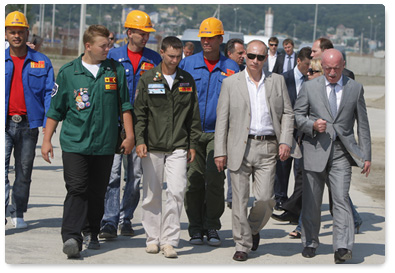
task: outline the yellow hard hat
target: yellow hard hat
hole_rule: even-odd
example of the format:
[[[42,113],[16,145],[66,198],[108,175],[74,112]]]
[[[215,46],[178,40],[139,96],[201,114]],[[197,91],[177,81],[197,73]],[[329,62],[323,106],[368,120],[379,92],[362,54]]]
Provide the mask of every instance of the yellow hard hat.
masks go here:
[[[202,21],[201,25],[200,26],[198,37],[213,37],[219,35],[224,35],[224,30],[222,22],[218,19],[214,17],[210,17]]]
[[[132,10],[127,16],[124,26],[126,28],[130,28],[139,29],[146,32],[155,32],[156,30],[152,28],[152,24],[150,18],[148,14],[142,11],[136,10]]]
[[[5,27],[24,27],[29,28],[28,22],[24,14],[18,11],[15,11],[8,14],[5,20]]]

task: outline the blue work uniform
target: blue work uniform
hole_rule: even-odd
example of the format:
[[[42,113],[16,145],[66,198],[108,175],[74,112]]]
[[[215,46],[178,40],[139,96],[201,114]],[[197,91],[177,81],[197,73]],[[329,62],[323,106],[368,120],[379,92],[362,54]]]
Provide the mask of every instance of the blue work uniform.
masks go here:
[[[54,71],[51,62],[47,56],[28,47],[28,49],[22,72],[22,79],[29,126],[31,129],[44,126],[46,121],[45,112],[49,109],[51,98],[52,87],[54,86]],[[14,68],[14,64],[10,55],[10,48],[5,50],[5,119],[7,124],[8,109],[9,103],[10,91]]]
[[[151,69],[159,64],[162,60],[160,55],[156,52],[150,49],[145,47],[143,50],[143,54],[140,60],[136,74],[134,74],[134,69],[130,60],[128,56],[128,44],[121,47],[112,49],[108,54],[108,58],[111,58],[121,63],[125,69],[126,76],[129,90],[130,102],[134,105],[136,87],[141,75],[146,71]]]

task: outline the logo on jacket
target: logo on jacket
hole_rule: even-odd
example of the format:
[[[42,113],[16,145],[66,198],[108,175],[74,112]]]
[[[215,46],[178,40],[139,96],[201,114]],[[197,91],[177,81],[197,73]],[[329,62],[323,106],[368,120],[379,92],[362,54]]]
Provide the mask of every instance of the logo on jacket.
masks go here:
[[[43,61],[36,62],[32,61],[31,62],[31,68],[45,68],[45,62]]]

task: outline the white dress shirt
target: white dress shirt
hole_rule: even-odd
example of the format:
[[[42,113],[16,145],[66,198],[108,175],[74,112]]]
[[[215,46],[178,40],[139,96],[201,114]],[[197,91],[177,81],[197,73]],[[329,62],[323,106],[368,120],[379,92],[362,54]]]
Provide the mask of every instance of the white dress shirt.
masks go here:
[[[343,80],[343,76],[342,75],[337,84],[335,88],[336,97],[337,105],[337,111],[339,108],[340,104],[343,90],[343,86],[342,84]],[[331,87],[329,81],[325,78],[326,86],[326,90],[328,99],[329,101],[329,96],[331,91]]]
[[[272,56],[269,52],[268,61],[268,71],[271,72],[272,72],[277,58],[277,52]]]
[[[263,135],[275,135],[275,133],[266,100],[266,92],[264,84],[265,75],[262,70],[262,77],[259,82],[257,87],[253,81],[249,77],[248,71],[245,73],[251,108],[251,117],[249,134],[254,135],[262,136]]]
[[[299,71],[299,70],[297,66],[295,66],[294,71],[295,83],[297,95],[298,95],[304,81],[304,80],[301,79],[305,76]]]

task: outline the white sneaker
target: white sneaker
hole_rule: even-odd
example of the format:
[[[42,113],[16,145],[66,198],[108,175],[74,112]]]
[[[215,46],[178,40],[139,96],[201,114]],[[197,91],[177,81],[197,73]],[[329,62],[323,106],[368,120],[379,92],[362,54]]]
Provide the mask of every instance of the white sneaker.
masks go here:
[[[23,218],[19,218],[15,217],[17,218],[11,218],[13,224],[16,229],[26,229],[28,225],[26,223]]]
[[[146,252],[150,254],[155,254],[159,253],[159,249],[158,245],[154,244],[148,244],[146,248]]]
[[[162,246],[161,247],[162,252],[166,258],[177,258],[177,253],[174,249],[172,245],[167,244]]]

